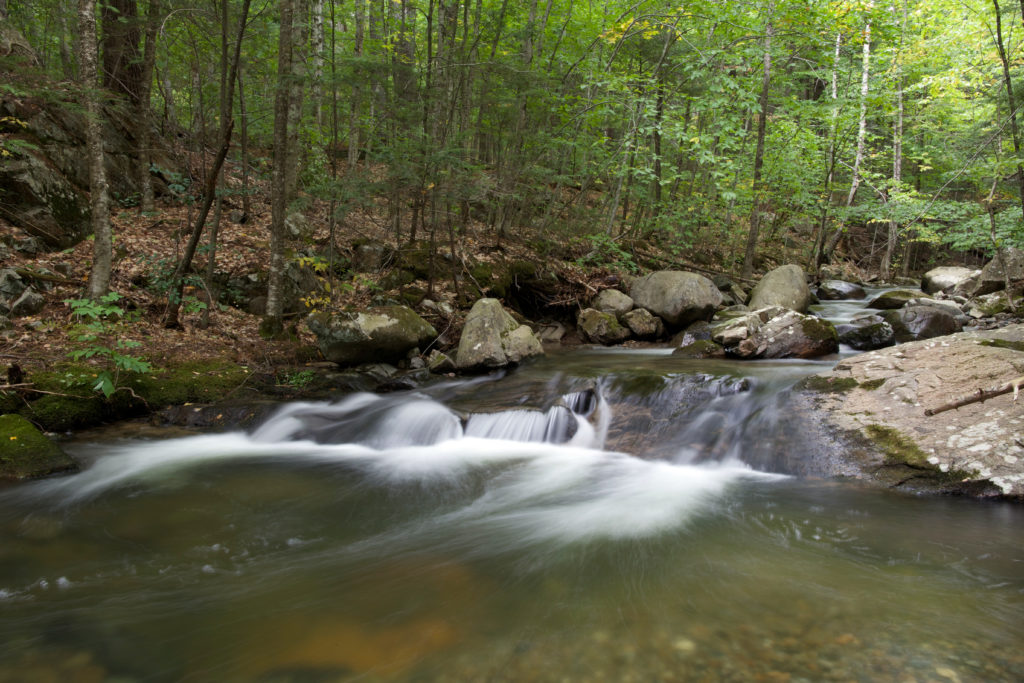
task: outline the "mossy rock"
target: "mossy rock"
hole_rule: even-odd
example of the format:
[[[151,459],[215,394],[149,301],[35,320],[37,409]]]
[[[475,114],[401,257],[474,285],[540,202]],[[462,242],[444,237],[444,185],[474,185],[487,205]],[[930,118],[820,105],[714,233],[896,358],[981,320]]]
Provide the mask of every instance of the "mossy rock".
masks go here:
[[[78,466],[59,446],[44,435],[30,422],[20,415],[6,414],[0,416],[0,479],[17,481],[45,476],[60,472],[76,471]]]
[[[394,269],[380,279],[379,286],[385,291],[399,288],[410,284],[416,280],[416,273],[410,270],[404,269]]]
[[[224,399],[233,391],[243,384],[250,374],[246,368],[226,361],[212,360],[214,361],[197,361],[155,371],[147,375],[135,375],[125,384],[130,387],[154,409],[161,407],[192,402],[207,403]]]
[[[87,395],[81,397],[69,396],[45,395],[22,409],[20,413],[45,430],[59,432],[70,431],[94,426],[104,421],[106,414],[102,397]]]
[[[871,424],[866,426],[865,431],[875,444],[880,447],[885,455],[885,464],[890,465],[906,464],[916,468],[932,468],[938,470],[927,461],[927,455],[910,439],[896,429],[878,424]]]

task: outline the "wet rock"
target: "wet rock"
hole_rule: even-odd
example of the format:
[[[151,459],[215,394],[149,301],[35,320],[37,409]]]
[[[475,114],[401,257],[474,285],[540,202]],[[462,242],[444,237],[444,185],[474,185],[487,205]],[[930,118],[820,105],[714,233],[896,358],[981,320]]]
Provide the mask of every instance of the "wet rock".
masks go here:
[[[541,324],[537,333],[538,339],[543,343],[554,343],[559,342],[566,336],[566,328],[562,323],[555,321]]]
[[[858,350],[871,350],[890,346],[895,343],[895,333],[891,325],[878,315],[870,315],[854,319],[848,323],[837,325],[836,327],[840,342]]]
[[[810,358],[829,354],[838,351],[838,335],[833,325],[826,320],[801,314],[795,311],[788,310],[783,313],[769,318],[752,334],[733,348],[727,347],[727,352],[737,357],[746,359],[761,358]]]
[[[806,282],[806,277],[802,269],[794,264],[788,264],[768,272],[755,287],[751,294],[748,306],[752,311],[771,306],[780,306],[801,313],[805,312],[814,299]]]
[[[686,346],[694,342],[699,341],[712,340],[711,324],[707,321],[697,321],[688,326],[684,331],[676,335],[672,340],[672,345],[678,347]]]
[[[543,349],[529,327],[520,325],[501,305],[497,299],[484,298],[477,301],[467,316],[456,357],[456,366],[461,370],[473,371],[497,368],[518,362],[526,357],[543,354]]]
[[[1024,348],[1024,324],[1012,324],[996,330],[963,332],[934,339],[911,342],[843,359],[833,370],[817,377],[836,382],[854,382],[848,391],[813,394],[818,413],[834,433],[849,441],[841,451],[852,476],[887,486],[909,489],[1024,498],[1024,446],[1021,442],[1021,411],[1010,393],[930,417],[925,415],[925,408],[935,408],[984,388],[1002,385],[1024,373],[1024,362],[1018,349]]]
[[[658,271],[634,280],[630,292],[630,296],[638,307],[644,308],[663,319],[666,324],[674,328],[680,328],[698,320],[709,320],[723,299],[721,293],[708,278],[695,273],[678,271]]]
[[[972,277],[979,275],[981,271],[958,266],[942,266],[930,270],[922,276],[921,289],[927,294],[935,294],[939,292],[950,292]]]
[[[0,415],[0,480],[22,480],[36,478],[62,472],[76,471],[78,466],[59,446],[48,438],[23,416],[12,414]]]
[[[621,321],[624,315],[633,309],[634,305],[634,300],[627,295],[615,289],[605,289],[598,293],[591,304],[591,308],[595,309],[603,313],[608,313],[614,315],[617,319]]]
[[[438,336],[436,330],[407,306],[383,306],[368,309],[362,312],[322,313],[312,314],[307,320],[308,327],[316,335],[318,347],[326,359],[341,365],[351,365],[379,360],[402,360],[412,348],[424,346]]]
[[[919,290],[903,289],[898,289],[882,293],[866,304],[868,308],[884,310],[889,310],[902,308],[911,300],[926,297],[925,293]]]
[[[613,313],[600,311],[593,308],[588,308],[581,310],[577,317],[577,326],[586,341],[598,344],[610,345],[620,343],[632,336],[629,328],[621,324]]]
[[[971,300],[966,308],[967,316],[973,319],[979,319],[992,317],[1009,310],[1008,304],[1005,294],[1001,292],[997,292],[983,295]]]
[[[641,339],[655,339],[663,336],[665,332],[664,324],[662,320],[645,309],[639,308],[630,311],[623,315],[622,320],[628,327],[636,338]]]
[[[905,307],[901,309],[884,311],[880,316],[892,326],[897,343],[902,343],[941,336],[961,331],[962,326],[951,313],[933,306],[914,305]]]
[[[817,291],[818,298],[822,300],[861,300],[866,298],[866,292],[860,285],[840,280],[826,280],[819,285]]]

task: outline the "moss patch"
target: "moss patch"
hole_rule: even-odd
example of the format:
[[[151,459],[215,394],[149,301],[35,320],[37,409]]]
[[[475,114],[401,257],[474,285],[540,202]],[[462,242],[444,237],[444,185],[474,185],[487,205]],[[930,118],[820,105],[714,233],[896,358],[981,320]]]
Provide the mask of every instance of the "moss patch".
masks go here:
[[[885,382],[887,378],[877,378],[879,379],[870,380],[860,383],[859,386],[862,389],[868,391],[873,391],[881,387]]]
[[[7,414],[0,416],[0,479],[13,480],[20,480],[38,477],[58,472],[76,470],[78,465],[61,450],[59,446],[42,434],[31,422],[19,415]]]
[[[1009,349],[1020,352],[1024,352],[1024,342],[999,339],[987,339],[979,341],[979,343],[984,346]]]
[[[824,377],[819,375],[812,375],[800,381],[797,386],[798,389],[823,393],[841,393],[849,391],[859,386],[857,381],[852,378]]]
[[[864,429],[875,444],[879,446],[885,454],[885,463],[890,465],[903,464],[918,468],[934,469],[938,471],[937,467],[928,462],[926,454],[911,440],[894,428],[876,424],[871,424]]]

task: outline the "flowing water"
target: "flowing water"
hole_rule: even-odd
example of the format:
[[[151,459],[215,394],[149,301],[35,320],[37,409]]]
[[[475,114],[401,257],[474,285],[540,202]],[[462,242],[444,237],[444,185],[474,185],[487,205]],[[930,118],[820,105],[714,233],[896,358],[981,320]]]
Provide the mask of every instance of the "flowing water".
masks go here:
[[[1024,511],[1020,506],[951,498],[913,497],[815,477],[823,448],[788,399],[792,383],[834,361],[741,363],[682,360],[655,350],[586,350],[550,356],[507,375],[452,382],[409,393],[347,396],[335,403],[291,403],[255,432],[75,443],[68,448],[88,466],[79,474],[0,491],[0,681],[820,681],[956,681],[1024,680]],[[853,304],[839,304],[822,311],[843,316]]]

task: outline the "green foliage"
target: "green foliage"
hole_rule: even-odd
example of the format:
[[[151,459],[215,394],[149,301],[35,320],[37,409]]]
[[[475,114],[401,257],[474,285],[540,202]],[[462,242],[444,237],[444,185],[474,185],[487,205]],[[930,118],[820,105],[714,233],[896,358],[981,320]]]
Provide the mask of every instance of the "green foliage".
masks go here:
[[[141,255],[140,259],[146,266],[146,288],[153,293],[166,297],[170,303],[180,303],[182,311],[187,314],[198,313],[207,308],[206,302],[200,300],[190,291],[197,291],[204,288],[205,284],[200,276],[194,273],[186,274],[182,279],[182,285],[180,299],[178,290],[174,285],[174,274],[177,263],[171,258],[156,258],[146,255]],[[207,248],[205,244],[196,251],[200,254]]]
[[[282,384],[298,389],[301,389],[307,386],[315,379],[316,375],[314,371],[308,370],[295,371],[286,375]]]
[[[585,237],[584,242],[590,250],[576,261],[581,265],[604,265],[634,273],[639,272],[639,268],[634,259],[632,254],[627,251],[613,238],[605,233],[599,233]]]
[[[80,347],[67,354],[75,361],[92,359],[100,361],[101,371],[97,374],[91,388],[109,398],[118,389],[118,381],[122,372],[135,373],[149,373],[152,369],[150,363],[130,352],[142,345],[138,341],[123,338],[127,323],[132,318],[117,303],[123,297],[115,292],[110,292],[96,301],[88,299],[65,300],[77,321],[68,334]],[[68,377],[69,382],[77,379]]]

